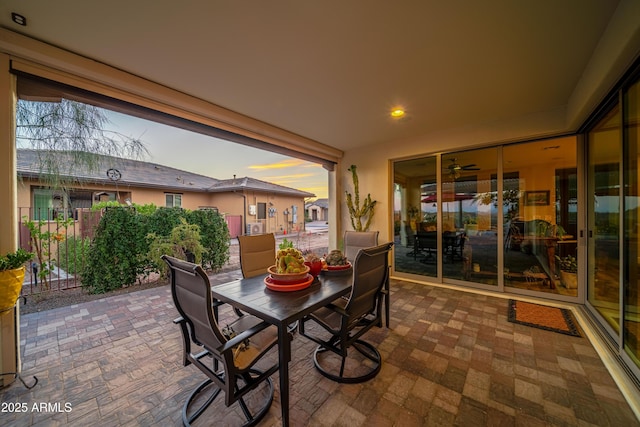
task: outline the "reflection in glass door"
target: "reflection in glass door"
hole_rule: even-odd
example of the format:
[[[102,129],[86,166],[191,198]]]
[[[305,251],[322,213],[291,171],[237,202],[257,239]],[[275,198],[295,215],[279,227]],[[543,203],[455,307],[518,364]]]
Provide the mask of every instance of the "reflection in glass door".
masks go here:
[[[503,187],[502,192],[504,223],[504,286],[530,293],[543,293],[574,297],[578,295],[577,216],[577,145],[575,136],[510,145],[503,148]]]
[[[439,253],[437,243],[437,216],[438,212],[437,195],[437,160],[435,156],[399,161],[394,163],[394,268],[398,272],[437,277]]]
[[[497,176],[498,148],[481,149],[447,154],[442,156],[442,231],[441,235],[443,259],[443,278],[464,280],[498,287],[500,274],[498,257],[498,219],[495,192]]]
[[[587,273],[588,301],[599,313],[617,334],[620,329],[620,255],[619,251],[620,241],[620,176],[621,140],[618,104],[588,134],[587,149],[588,153],[587,168],[587,197],[588,269]]]
[[[624,294],[624,325],[623,342],[625,353],[636,367],[640,369],[640,294],[639,290],[640,286],[640,178],[640,135],[639,131],[640,121],[640,82],[636,82],[625,94],[624,103],[625,115],[624,119],[625,161],[625,187],[624,212],[625,216],[624,225],[624,251],[625,255]]]

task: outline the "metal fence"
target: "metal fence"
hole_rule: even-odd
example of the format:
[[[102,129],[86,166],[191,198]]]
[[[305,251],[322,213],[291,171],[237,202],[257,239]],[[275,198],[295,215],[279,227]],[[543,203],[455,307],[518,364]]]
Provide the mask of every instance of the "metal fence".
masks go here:
[[[86,250],[102,215],[102,211],[92,211],[88,209],[63,210],[48,208],[19,208],[19,241],[21,247],[36,254],[31,263],[26,266],[25,280],[23,286],[22,295],[31,295],[45,292],[58,291],[82,287],[78,273],[84,268]]]

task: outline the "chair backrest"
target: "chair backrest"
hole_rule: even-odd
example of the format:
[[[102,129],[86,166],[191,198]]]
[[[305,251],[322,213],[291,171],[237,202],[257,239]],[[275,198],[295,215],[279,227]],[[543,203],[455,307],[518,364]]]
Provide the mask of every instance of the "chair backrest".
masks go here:
[[[344,253],[347,259],[353,263],[360,249],[372,247],[377,245],[379,232],[375,231],[360,232],[354,231],[345,231],[343,243],[344,243]]]
[[[241,270],[244,278],[248,278],[267,273],[267,269],[276,263],[276,244],[275,237],[273,233],[268,234],[250,235],[238,236],[239,246],[239,251]]]
[[[348,314],[351,322],[357,322],[359,318],[375,311],[381,290],[388,279],[389,275],[389,253],[394,243],[390,242],[360,250],[355,260],[353,267],[353,284],[350,296],[345,308]]]
[[[226,341],[219,328],[213,314],[211,288],[210,281],[201,266],[169,256],[163,254],[162,259],[169,265],[171,289],[174,303],[181,316],[188,324],[192,341],[203,346],[212,353],[217,353],[217,349]]]

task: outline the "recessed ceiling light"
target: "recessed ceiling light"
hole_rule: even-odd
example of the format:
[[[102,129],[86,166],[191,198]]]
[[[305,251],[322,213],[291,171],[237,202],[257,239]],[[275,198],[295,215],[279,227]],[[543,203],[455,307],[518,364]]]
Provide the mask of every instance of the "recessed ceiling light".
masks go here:
[[[403,117],[406,113],[405,113],[404,109],[400,108],[394,108],[390,113],[390,115],[394,118],[399,118]]]
[[[14,12],[11,13],[11,18],[13,22],[17,24],[22,26],[26,26],[27,24],[27,20],[24,16]]]

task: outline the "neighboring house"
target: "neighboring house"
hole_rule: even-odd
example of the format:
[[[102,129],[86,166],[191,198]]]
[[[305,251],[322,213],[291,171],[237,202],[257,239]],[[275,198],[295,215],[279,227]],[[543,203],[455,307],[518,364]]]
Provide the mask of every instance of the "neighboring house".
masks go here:
[[[327,221],[328,219],[329,200],[326,198],[322,198],[320,199],[316,199],[315,201],[307,203],[305,206],[307,213],[308,218],[312,221]]]
[[[314,197],[314,194],[248,177],[221,180],[153,163],[103,156],[103,166],[99,172],[88,172],[76,168],[66,174],[76,182],[72,187],[65,191],[52,189],[42,180],[36,151],[20,149],[17,153],[18,195],[18,207],[29,208],[33,219],[52,219],[53,215],[60,214],[77,217],[77,209],[89,208],[96,202],[115,200],[122,204],[133,203],[141,205],[150,204],[167,207],[181,207],[192,210],[199,209],[215,209],[226,217],[232,237],[245,233],[282,232],[302,228],[304,220],[304,198]],[[64,162],[65,153],[60,153],[60,161]]]

